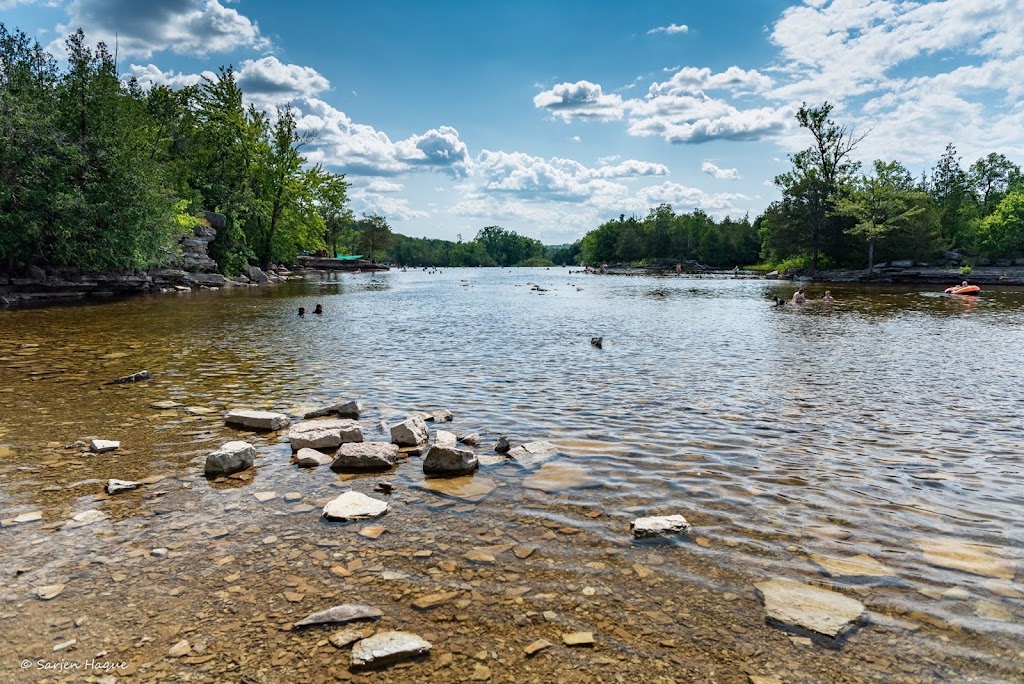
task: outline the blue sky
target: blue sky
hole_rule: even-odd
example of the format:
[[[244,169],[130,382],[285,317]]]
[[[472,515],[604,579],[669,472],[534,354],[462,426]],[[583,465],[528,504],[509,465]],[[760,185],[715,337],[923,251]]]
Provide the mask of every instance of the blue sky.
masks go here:
[[[1024,3],[1019,0],[721,0],[717,2],[580,0],[327,2],[263,0],[0,0],[0,22],[23,30],[58,53],[64,36],[81,26],[90,42],[117,40],[120,71],[144,83],[188,84],[224,65],[233,65],[251,102],[268,109],[290,102],[320,138],[305,150],[311,159],[347,176],[355,213],[376,211],[407,236],[471,239],[484,226],[499,225],[550,244],[569,242],[619,214],[642,216],[664,201],[680,212],[700,208],[716,216],[757,216],[778,194],[771,179],[789,167],[787,155],[810,144],[792,116],[801,103],[834,102],[834,118],[866,136],[856,152],[861,161],[900,159],[915,173],[931,168],[952,141],[966,165],[992,151],[1024,164]]]

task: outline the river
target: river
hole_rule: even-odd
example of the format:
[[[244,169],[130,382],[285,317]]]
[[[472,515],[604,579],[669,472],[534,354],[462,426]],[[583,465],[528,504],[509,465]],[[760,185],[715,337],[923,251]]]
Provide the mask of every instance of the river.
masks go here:
[[[974,299],[898,287],[810,286],[807,305],[772,306],[772,295],[790,298],[793,284],[753,279],[591,275],[556,269],[457,269],[340,275],[267,287],[163,295],[58,308],[0,311],[0,520],[38,511],[43,519],[0,528],[4,585],[0,629],[17,636],[0,647],[0,676],[20,681],[19,663],[28,657],[39,680],[78,681],[35,665],[38,659],[83,661],[98,652],[141,677],[215,681],[241,673],[255,681],[324,681],[339,663],[335,648],[287,627],[291,621],[342,598],[380,604],[389,625],[421,633],[436,645],[430,660],[390,672],[395,680],[483,678],[514,681],[749,681],[752,675],[784,681],[1024,681],[1024,488],[1024,392],[1019,355],[1024,348],[1024,290],[992,288]],[[483,435],[482,456],[501,432],[515,443],[550,440],[562,455],[540,474],[487,462],[474,479],[494,488],[479,502],[426,492],[416,456],[382,477],[295,470],[284,435],[238,432],[222,425],[227,408],[266,408],[298,417],[310,407],[349,399],[363,402],[366,439],[387,439],[377,426],[416,411],[449,409],[456,419],[444,428]],[[781,576],[834,589],[864,602],[869,622],[842,642],[826,647],[767,624],[753,583]],[[397,488],[378,539],[357,534],[364,526],[320,522],[318,505],[349,487],[368,493],[384,478]],[[257,467],[241,478],[210,484],[201,476],[204,455],[232,438],[257,445]],[[695,529],[672,543],[632,542],[628,523],[637,516],[683,513]],[[108,497],[101,490],[106,478],[151,479],[140,491]],[[409,602],[430,590],[460,592],[439,608],[418,613]],[[67,445],[91,437],[122,441],[117,453],[93,455]],[[593,631],[596,647],[562,647],[560,633]],[[153,379],[125,386],[102,383],[144,369]],[[463,554],[475,547],[490,548],[497,560],[474,565]],[[539,637],[558,644],[528,658],[521,648]],[[166,649],[185,638],[194,650],[182,659],[166,657]],[[67,521],[92,508],[105,518],[81,527]],[[52,601],[32,597],[35,587],[64,588]],[[827,287],[836,295],[832,306],[815,301]]]

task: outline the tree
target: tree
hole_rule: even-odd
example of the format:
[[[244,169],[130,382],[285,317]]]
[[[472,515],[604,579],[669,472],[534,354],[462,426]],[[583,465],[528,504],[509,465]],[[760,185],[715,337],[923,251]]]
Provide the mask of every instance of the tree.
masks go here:
[[[1018,256],[1024,253],[1024,191],[1011,191],[1003,199],[991,214],[981,221],[980,230],[983,250],[988,256],[997,257]]]
[[[324,231],[323,240],[330,248],[331,257],[339,253],[339,245],[352,249],[355,232],[353,228],[353,213],[347,206],[347,194],[348,184],[344,179],[344,175],[332,174],[326,174],[324,179],[317,189],[317,204],[319,213],[324,225]]]
[[[807,129],[815,139],[812,146],[790,157],[793,165],[793,170],[775,177],[775,183],[794,206],[799,204],[800,210],[794,214],[800,217],[810,257],[810,270],[817,270],[819,253],[823,244],[842,232],[842,225],[832,220],[835,215],[832,210],[842,187],[858,169],[859,164],[849,159],[851,154],[865,136],[856,136],[845,126],[839,125],[829,118],[834,106],[826,101],[820,107],[810,108],[804,103],[795,115],[801,127]]]
[[[874,163],[874,176],[862,176],[856,180],[849,194],[836,202],[836,213],[854,218],[857,222],[848,232],[866,238],[868,245],[868,259],[867,276],[873,275],[875,244],[897,231],[908,228],[915,218],[924,213],[927,196],[923,191],[915,187],[913,176],[898,162],[885,162],[877,159]]]
[[[967,178],[969,185],[980,208],[980,214],[986,216],[992,213],[1012,186],[1021,180],[1021,168],[1001,154],[992,153],[976,161],[969,169]]]
[[[393,239],[390,227],[385,218],[375,213],[363,214],[363,218],[358,224],[358,249],[370,258],[375,259],[376,251],[390,249]]]
[[[944,249],[948,249],[968,247],[973,242],[971,224],[976,215],[976,209],[969,186],[967,174],[961,167],[954,145],[950,142],[933,170],[929,191],[938,208],[940,229]]]

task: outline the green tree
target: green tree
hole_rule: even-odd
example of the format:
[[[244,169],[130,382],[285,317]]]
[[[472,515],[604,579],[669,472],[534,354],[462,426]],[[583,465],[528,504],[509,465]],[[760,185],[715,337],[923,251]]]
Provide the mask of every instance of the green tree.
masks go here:
[[[855,136],[847,127],[837,124],[829,117],[834,107],[829,101],[818,107],[801,106],[796,115],[799,125],[810,132],[814,139],[812,146],[790,157],[793,166],[792,170],[776,177],[775,182],[794,211],[787,212],[788,218],[798,220],[803,248],[809,253],[811,271],[818,269],[819,252],[826,246],[835,246],[843,230],[844,222],[835,220],[833,208],[842,188],[856,172],[859,164],[849,158],[864,136]],[[778,225],[773,221],[769,225]]]
[[[967,180],[977,202],[982,216],[986,216],[992,213],[1010,189],[1021,180],[1021,170],[1019,166],[1007,159],[1003,154],[991,153],[972,164],[967,175]]]
[[[980,227],[982,250],[987,256],[996,257],[1021,256],[1024,252],[1024,191],[1011,191],[1005,196],[992,213],[980,222]]]
[[[347,207],[347,196],[348,184],[345,180],[344,175],[332,174],[327,174],[322,182],[317,188],[317,204],[319,213],[324,225],[324,233],[323,240],[330,248],[330,252],[332,257],[339,253],[339,246],[350,251],[353,245],[355,232],[353,227],[354,219],[351,209]]]
[[[944,249],[969,248],[975,241],[971,225],[977,215],[977,211],[968,180],[967,174],[962,168],[954,146],[951,142],[932,171],[929,193],[937,205],[939,216],[940,232]]]
[[[390,226],[385,218],[375,213],[363,214],[363,218],[357,225],[358,234],[357,241],[359,251],[371,259],[376,259],[377,250],[390,250],[393,238]]]
[[[900,162],[886,162],[879,160],[874,162],[874,175],[862,176],[855,181],[848,195],[838,200],[835,209],[836,213],[854,218],[857,223],[848,231],[867,240],[868,252],[867,276],[873,275],[875,247],[876,242],[885,239],[896,231],[905,230],[926,211],[927,194],[916,187],[912,176]]]

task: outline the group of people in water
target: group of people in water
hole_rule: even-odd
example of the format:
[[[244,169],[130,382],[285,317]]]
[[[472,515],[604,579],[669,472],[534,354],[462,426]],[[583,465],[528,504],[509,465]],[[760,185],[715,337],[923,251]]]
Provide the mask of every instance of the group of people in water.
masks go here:
[[[319,315],[323,315],[323,310],[322,305],[318,303],[315,307],[313,313]],[[305,315],[306,311],[304,307],[299,307],[298,311],[298,315],[301,317]]]
[[[793,295],[790,301],[794,304],[804,304],[808,301],[803,287],[800,287]],[[826,290],[819,302],[825,304],[830,304],[834,302],[834,298],[829,290]],[[772,297],[775,307],[780,307],[787,304],[787,300],[781,298],[776,295]]]

